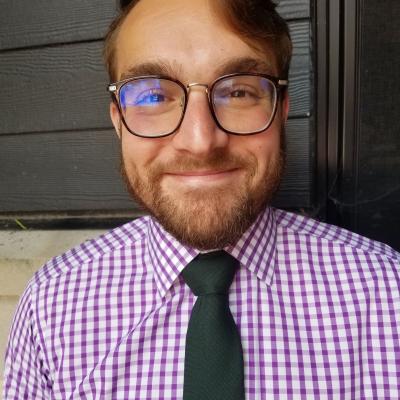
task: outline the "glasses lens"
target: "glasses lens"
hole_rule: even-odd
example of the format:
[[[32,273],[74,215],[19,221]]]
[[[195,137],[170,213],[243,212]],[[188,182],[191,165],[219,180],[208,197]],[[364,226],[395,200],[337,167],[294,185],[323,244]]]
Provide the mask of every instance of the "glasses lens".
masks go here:
[[[122,113],[127,127],[133,132],[138,135],[148,137],[156,137],[165,135],[175,130],[179,123],[183,113],[185,92],[180,85],[172,81],[166,79],[150,78],[140,78],[126,83],[119,89],[119,99]]]
[[[213,88],[212,99],[215,115],[221,126],[228,131],[240,134],[247,134],[262,131],[268,127],[273,117],[276,105],[277,93],[275,85],[268,79],[260,76],[244,75],[237,75],[239,76],[227,77],[217,82]]]

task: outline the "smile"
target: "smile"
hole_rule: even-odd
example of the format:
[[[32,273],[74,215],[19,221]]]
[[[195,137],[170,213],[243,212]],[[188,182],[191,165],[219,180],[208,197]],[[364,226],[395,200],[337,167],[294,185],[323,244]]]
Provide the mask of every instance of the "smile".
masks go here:
[[[172,179],[177,182],[184,184],[193,185],[197,186],[198,185],[210,184],[219,183],[223,183],[226,181],[230,181],[236,178],[239,172],[239,169],[229,169],[231,170],[216,171],[218,170],[188,171],[179,172],[171,173],[166,173],[164,176],[168,179]]]

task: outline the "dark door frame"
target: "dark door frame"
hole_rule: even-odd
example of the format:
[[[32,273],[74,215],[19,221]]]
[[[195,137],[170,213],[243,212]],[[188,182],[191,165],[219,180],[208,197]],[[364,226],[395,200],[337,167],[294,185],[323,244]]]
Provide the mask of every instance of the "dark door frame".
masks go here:
[[[342,225],[349,229],[355,229],[357,174],[358,113],[359,95],[358,70],[359,60],[360,38],[359,20],[361,0],[313,0],[313,19],[314,62],[316,73],[314,100],[317,148],[315,202],[318,206],[316,214],[319,218],[333,224]]]

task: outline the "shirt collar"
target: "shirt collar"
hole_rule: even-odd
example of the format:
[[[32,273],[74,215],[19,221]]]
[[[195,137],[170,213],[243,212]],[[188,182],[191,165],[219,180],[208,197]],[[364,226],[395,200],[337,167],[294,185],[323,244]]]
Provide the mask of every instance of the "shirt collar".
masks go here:
[[[268,206],[257,218],[250,228],[246,231],[235,245],[224,249],[238,260],[242,266],[246,267],[269,286],[271,285],[275,267],[277,232],[277,225],[273,209]]]
[[[149,219],[147,242],[147,247],[149,251],[150,261],[153,267],[155,283],[162,298],[171,287],[174,282],[188,263],[194,259],[198,255],[199,251],[182,244],[159,224],[153,217]]]
[[[242,266],[248,269],[268,285],[271,285],[274,271],[275,261],[277,228],[273,209],[268,208],[260,214],[252,225],[242,236],[234,246],[229,246],[224,249],[238,260]],[[154,219],[150,217],[148,226],[147,245],[149,252],[150,261],[153,267],[155,281],[161,297],[164,297],[187,264],[191,261],[198,255],[200,251],[184,245],[177,240],[169,233]]]

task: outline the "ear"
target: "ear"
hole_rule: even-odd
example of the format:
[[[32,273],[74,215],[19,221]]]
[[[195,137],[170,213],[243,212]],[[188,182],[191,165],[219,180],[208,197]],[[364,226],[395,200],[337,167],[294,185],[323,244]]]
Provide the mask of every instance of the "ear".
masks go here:
[[[111,101],[110,104],[109,110],[111,119],[117,135],[121,140],[122,128],[122,123],[119,111],[117,106],[114,101]]]
[[[283,94],[283,97],[281,105],[282,117],[283,122],[285,123],[287,122],[290,106],[290,102],[288,90],[286,89]]]

